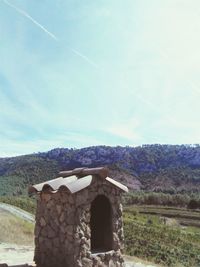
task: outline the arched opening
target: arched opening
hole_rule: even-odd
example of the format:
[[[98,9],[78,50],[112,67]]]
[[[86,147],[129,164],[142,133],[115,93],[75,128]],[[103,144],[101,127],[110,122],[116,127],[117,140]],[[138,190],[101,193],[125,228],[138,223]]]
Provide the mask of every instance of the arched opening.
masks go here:
[[[94,200],[91,205],[91,217],[90,221],[91,235],[91,249],[93,253],[97,252],[101,252],[108,251],[112,249],[113,240],[112,227],[112,211],[110,202],[108,198],[103,195],[98,195]]]

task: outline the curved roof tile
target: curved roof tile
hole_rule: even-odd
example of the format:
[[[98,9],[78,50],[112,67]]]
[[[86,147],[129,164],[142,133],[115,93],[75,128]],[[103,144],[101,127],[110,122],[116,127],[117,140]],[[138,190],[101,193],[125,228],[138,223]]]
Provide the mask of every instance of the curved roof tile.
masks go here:
[[[59,190],[60,189],[68,189],[72,194],[77,192],[87,187],[91,184],[93,179],[96,175],[101,177],[102,178],[103,178],[108,182],[117,187],[123,191],[128,192],[128,188],[124,185],[107,176],[108,170],[109,169],[101,167],[99,168],[78,168],[70,171],[60,172],[59,175],[63,175],[65,177],[59,177],[49,181],[34,185],[30,186],[29,189],[29,193],[35,193],[39,192],[46,191],[46,190],[54,192]],[[72,175],[75,174],[77,175]]]
[[[106,180],[114,185],[122,190],[126,192],[128,192],[128,188],[124,185],[117,181],[109,177],[107,177]]]

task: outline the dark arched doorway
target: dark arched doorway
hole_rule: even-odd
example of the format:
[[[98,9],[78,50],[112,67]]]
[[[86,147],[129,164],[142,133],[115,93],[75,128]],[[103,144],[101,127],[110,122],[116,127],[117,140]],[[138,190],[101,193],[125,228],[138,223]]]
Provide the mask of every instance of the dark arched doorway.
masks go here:
[[[108,198],[103,195],[98,195],[94,200],[91,205],[91,218],[90,222],[91,232],[91,249],[93,253],[97,252],[101,252],[108,251],[112,249],[113,240],[112,227],[112,211],[110,202]]]

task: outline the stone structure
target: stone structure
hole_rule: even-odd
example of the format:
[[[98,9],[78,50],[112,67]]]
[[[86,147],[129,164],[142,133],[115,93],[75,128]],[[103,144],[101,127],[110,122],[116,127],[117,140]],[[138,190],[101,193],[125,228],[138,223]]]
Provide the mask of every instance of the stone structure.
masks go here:
[[[125,265],[122,257],[123,241],[122,209],[121,198],[121,192],[128,191],[127,187],[116,181],[108,177],[108,170],[104,168],[80,168],[70,171],[60,172],[60,177],[50,181],[30,187],[29,193],[37,193],[37,206],[35,232],[35,254],[34,258],[35,262],[38,267],[107,267],[121,267]]]

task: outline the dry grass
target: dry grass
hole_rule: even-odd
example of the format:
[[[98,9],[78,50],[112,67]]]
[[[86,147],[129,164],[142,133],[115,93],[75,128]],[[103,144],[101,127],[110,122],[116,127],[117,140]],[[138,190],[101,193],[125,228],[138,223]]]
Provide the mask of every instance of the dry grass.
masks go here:
[[[13,215],[8,212],[1,210],[0,211],[0,242],[7,243],[11,243],[21,245],[19,244],[28,245],[33,245],[33,232],[34,227],[33,223],[27,222],[24,220]]]

